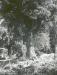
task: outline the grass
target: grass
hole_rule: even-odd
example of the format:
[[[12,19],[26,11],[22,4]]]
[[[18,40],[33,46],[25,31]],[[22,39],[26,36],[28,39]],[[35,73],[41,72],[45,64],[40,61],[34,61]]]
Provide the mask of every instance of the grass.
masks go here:
[[[11,61],[9,64],[7,60],[6,62],[4,61],[5,62],[3,68],[1,66],[1,70],[4,70],[2,71],[8,75],[53,75],[54,75],[55,72],[55,75],[56,75],[57,73],[57,66],[56,68],[57,63],[55,63],[55,61],[57,62],[56,59],[54,62],[54,55],[53,53],[50,54],[42,54],[39,58],[35,59],[36,58],[32,59],[34,60],[30,59],[23,61],[19,61],[18,59],[12,60]],[[1,72],[0,74],[2,75]],[[5,75],[4,73],[3,75]],[[6,63],[8,64],[5,64]],[[11,74],[9,74],[9,73],[10,73]]]

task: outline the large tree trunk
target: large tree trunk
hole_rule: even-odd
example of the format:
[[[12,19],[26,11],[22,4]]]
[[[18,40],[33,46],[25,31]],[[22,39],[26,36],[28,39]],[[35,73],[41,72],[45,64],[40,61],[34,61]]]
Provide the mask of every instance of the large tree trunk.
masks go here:
[[[50,39],[51,49],[54,54],[55,52],[55,27],[54,26],[50,28]]]
[[[26,54],[27,58],[31,57],[30,56],[30,49],[29,51],[30,45],[30,33],[28,32],[26,32],[24,37],[23,38],[24,42],[26,42],[27,51]]]
[[[53,25],[54,26],[50,28],[50,37],[51,45],[51,49],[54,54],[54,57],[56,60],[57,56],[57,37],[56,26],[56,22],[54,20]]]

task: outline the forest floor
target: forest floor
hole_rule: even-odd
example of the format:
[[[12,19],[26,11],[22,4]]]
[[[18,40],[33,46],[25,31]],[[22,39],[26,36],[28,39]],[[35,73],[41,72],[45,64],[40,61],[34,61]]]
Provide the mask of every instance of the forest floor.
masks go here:
[[[25,71],[23,72],[28,72],[28,68],[29,69],[29,73],[35,72],[34,73],[44,72],[48,72],[52,70],[56,71],[55,70],[57,71],[57,65],[56,67],[57,63],[56,59],[54,59],[54,53],[50,53],[52,54],[43,54],[36,59],[35,58],[33,59],[20,60],[16,59],[10,59],[4,60],[0,60],[0,73],[13,72],[14,72],[18,70]]]

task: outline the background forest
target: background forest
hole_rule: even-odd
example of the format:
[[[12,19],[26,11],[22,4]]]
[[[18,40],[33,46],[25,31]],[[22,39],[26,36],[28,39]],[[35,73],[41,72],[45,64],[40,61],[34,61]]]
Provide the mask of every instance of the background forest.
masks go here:
[[[7,73],[9,72],[7,71],[10,71],[10,74],[12,70],[13,72],[14,70],[14,74],[11,75],[17,75],[19,74],[23,75],[24,72],[24,75],[39,75],[37,74],[41,75],[44,73],[48,73],[46,74],[44,75],[54,75],[54,73],[57,73],[57,66],[56,68],[57,62],[57,0],[0,0],[0,58],[1,64],[0,62],[1,66],[2,64],[1,69]],[[16,71],[18,73],[16,74],[15,74]],[[41,73],[42,73],[42,74],[39,74]],[[3,62],[5,63],[2,63]],[[9,67],[9,70],[8,69]]]

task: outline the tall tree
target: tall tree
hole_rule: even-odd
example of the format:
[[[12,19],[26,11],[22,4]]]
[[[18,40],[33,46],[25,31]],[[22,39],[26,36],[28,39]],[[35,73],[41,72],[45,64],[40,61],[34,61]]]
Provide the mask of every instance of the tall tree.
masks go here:
[[[18,32],[18,26],[19,28],[21,23],[22,27],[21,25],[22,29],[22,31],[26,34],[22,36],[24,41],[28,42],[27,43],[27,49],[29,50],[30,41],[29,37],[30,39],[31,32],[34,33],[40,30],[40,29],[43,25],[43,23],[42,25],[43,21],[49,23],[47,22],[54,21],[53,15],[54,17],[54,11],[55,13],[57,9],[57,5],[55,5],[55,1],[51,0],[4,0],[2,1],[3,7],[3,15],[7,21],[11,22],[10,23],[8,27],[9,27],[9,31],[13,30],[11,31],[13,31],[15,35],[14,34],[15,38],[14,36],[15,39],[16,35],[20,34]],[[52,27],[50,26],[51,27],[50,34],[51,38],[52,36],[51,42],[51,46],[52,45],[54,46],[52,49],[55,50],[53,48],[55,48],[55,46],[55,44],[52,44],[53,42],[52,40],[55,38],[55,35],[52,34],[55,34],[54,23]],[[52,31],[53,28],[53,33]],[[24,28],[23,26],[24,24]],[[28,54],[28,51],[27,52]]]

